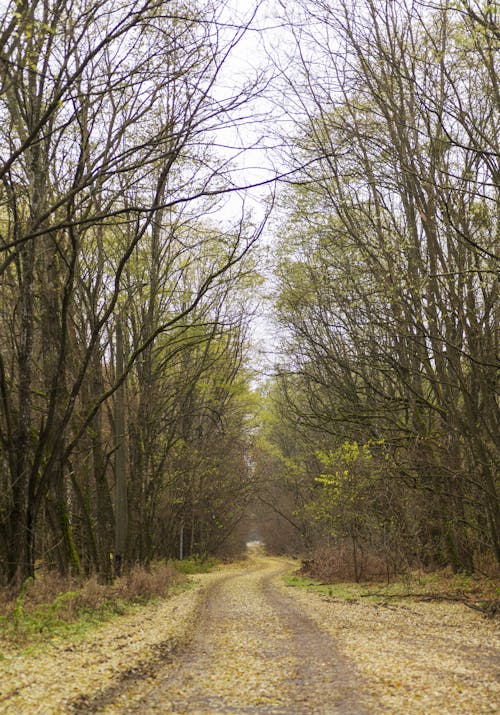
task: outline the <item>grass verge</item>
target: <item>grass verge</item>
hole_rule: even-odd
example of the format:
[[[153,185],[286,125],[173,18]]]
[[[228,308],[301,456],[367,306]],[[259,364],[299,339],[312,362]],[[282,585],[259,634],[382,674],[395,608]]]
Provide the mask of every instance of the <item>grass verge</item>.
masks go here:
[[[477,578],[461,574],[450,574],[446,572],[428,573],[415,572],[407,575],[402,580],[389,583],[379,582],[356,583],[352,582],[323,583],[299,573],[283,577],[285,584],[290,587],[306,589],[320,594],[329,598],[353,602],[361,599],[379,603],[397,600],[452,601],[461,602],[466,606],[479,611],[490,617],[500,615],[500,585],[497,579]]]
[[[198,557],[192,557],[182,560],[176,560],[172,562],[176,571],[182,574],[189,575],[204,573],[208,573],[214,571],[220,564],[219,560],[209,557],[204,558]]]
[[[159,562],[147,568],[136,566],[111,584],[100,584],[95,577],[82,581],[60,577],[51,573],[41,573],[36,580],[28,579],[16,598],[4,593],[0,602],[0,651],[15,648],[23,648],[60,639],[77,638],[103,622],[124,614],[153,600],[166,597],[179,589],[189,587],[189,581],[169,563]]]

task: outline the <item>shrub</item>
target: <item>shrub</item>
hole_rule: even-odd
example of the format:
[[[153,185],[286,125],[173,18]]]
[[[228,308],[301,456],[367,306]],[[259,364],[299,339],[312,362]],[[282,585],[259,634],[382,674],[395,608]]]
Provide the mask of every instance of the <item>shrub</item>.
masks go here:
[[[35,580],[28,579],[17,596],[7,589],[0,593],[0,633],[5,639],[20,642],[48,636],[58,633],[70,624],[83,620],[90,621],[103,620],[113,615],[124,613],[129,604],[166,596],[171,587],[183,579],[170,563],[158,562],[147,568],[143,566],[134,566],[112,584],[101,584],[95,576],[82,580],[65,578],[54,572],[41,570]]]
[[[304,560],[301,572],[322,582],[355,581],[388,580],[395,575],[394,569],[389,570],[386,557],[368,549],[358,549],[356,555],[356,563],[352,543],[341,541],[335,545],[320,545],[315,548],[310,558]]]

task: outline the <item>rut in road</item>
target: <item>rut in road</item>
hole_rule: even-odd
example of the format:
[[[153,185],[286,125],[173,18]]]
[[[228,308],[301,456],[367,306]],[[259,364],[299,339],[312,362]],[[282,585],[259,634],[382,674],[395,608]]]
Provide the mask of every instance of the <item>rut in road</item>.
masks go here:
[[[127,712],[195,713],[217,714],[230,713],[259,713],[267,715],[295,715],[330,714],[355,715],[384,710],[362,696],[361,681],[354,668],[338,651],[331,637],[319,629],[279,586],[279,576],[287,569],[269,557],[254,562],[252,569],[221,579],[210,589],[196,631],[196,635],[174,671],[157,679],[154,689]]]

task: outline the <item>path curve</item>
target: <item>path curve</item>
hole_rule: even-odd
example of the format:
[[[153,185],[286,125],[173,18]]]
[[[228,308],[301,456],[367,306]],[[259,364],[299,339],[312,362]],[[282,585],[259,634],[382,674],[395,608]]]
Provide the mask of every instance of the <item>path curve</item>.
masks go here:
[[[362,699],[362,683],[355,667],[340,654],[332,637],[318,628],[303,609],[280,587],[281,575],[291,567],[280,559],[261,557],[252,560],[251,567],[221,578],[209,588],[200,614],[195,636],[185,652],[177,661],[175,669],[156,678],[155,686],[146,695],[119,712],[222,715],[226,713],[274,715],[362,715],[384,709]]]

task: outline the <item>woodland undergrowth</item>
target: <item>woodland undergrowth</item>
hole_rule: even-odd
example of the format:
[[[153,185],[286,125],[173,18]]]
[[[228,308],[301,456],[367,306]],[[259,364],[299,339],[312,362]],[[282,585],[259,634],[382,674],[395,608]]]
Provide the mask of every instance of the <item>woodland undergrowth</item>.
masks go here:
[[[94,576],[84,580],[61,576],[51,571],[41,570],[35,579],[27,579],[18,593],[5,589],[0,592],[0,638],[7,643],[25,645],[83,632],[97,623],[125,613],[133,607],[158,598],[163,598],[173,591],[187,585],[186,577],[169,562],[157,562],[146,568],[142,566],[134,566],[121,577],[108,584],[102,583]]]
[[[287,586],[310,589],[331,598],[352,601],[360,599],[371,599],[383,602],[401,599],[460,602],[466,606],[482,613],[487,617],[500,617],[500,579],[483,575],[470,575],[462,573],[454,573],[448,568],[430,572],[419,570],[409,570],[389,580],[372,579],[358,582],[337,577],[316,561],[305,561],[299,571],[294,575],[286,578]]]

